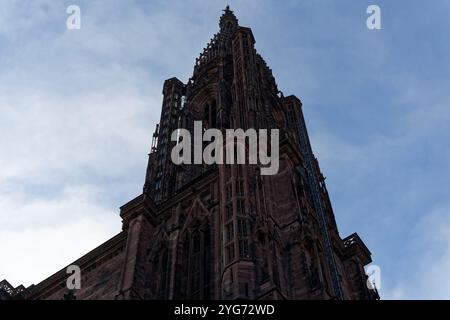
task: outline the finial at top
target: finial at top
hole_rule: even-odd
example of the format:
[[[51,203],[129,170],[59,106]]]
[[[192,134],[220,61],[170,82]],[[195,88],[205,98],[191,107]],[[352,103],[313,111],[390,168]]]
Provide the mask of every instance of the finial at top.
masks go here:
[[[229,5],[227,5],[225,9],[223,11],[224,13],[220,19],[220,24],[221,30],[226,24],[230,23],[235,26],[237,26],[238,22],[232,10],[231,10]]]
[[[233,15],[234,17],[234,12],[231,10],[229,5],[228,4],[224,10],[221,10],[225,13],[223,14],[224,16]]]

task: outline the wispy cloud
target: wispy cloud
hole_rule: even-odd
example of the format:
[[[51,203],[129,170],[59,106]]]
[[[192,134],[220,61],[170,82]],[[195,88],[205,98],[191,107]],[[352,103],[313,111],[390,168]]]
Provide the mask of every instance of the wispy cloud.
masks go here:
[[[108,206],[101,205],[101,197],[96,195],[100,192],[91,186],[79,186],[75,187],[67,187],[56,197],[52,199],[30,199],[28,194],[16,192],[10,193],[1,193],[0,198],[0,206],[2,213],[0,217],[1,228],[0,237],[1,245],[0,250],[4,258],[0,268],[0,274],[7,276],[9,281],[15,285],[23,283],[27,285],[38,282],[91,250],[94,244],[100,244],[120,230],[120,222],[116,215]]]

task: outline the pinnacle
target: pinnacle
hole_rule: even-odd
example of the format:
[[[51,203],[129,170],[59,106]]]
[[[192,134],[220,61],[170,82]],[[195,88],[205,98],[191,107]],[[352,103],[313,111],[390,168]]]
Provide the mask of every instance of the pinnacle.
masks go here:
[[[232,24],[233,25],[237,26],[238,22],[238,21],[232,10],[231,10],[229,5],[227,5],[225,9],[222,11],[224,12],[221,17],[220,20],[220,25],[222,29],[228,22]]]

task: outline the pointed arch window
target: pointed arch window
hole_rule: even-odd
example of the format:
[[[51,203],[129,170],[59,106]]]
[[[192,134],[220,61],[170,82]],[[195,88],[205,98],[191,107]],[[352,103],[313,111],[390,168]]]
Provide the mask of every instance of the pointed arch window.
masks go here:
[[[257,261],[258,269],[257,268],[259,282],[262,283],[266,282],[269,278],[269,272],[268,249],[266,245],[265,236],[263,233],[258,233],[257,238],[256,251],[257,249],[257,258],[256,256]]]
[[[178,299],[196,300],[201,299],[212,299],[212,292],[211,273],[213,264],[211,250],[211,235],[209,223],[205,223],[191,231],[186,233],[179,246],[178,254],[179,260],[177,264],[176,285],[175,289],[176,291],[175,297]]]
[[[163,243],[158,250],[154,251],[151,255],[149,261],[151,269],[146,278],[146,285],[149,290],[145,295],[145,298],[150,299],[159,299],[163,300],[168,298],[167,282],[168,280],[168,250],[167,243]]]
[[[206,103],[205,104],[203,108],[203,124],[204,128],[216,128],[217,124],[217,111],[216,100],[213,98]]]

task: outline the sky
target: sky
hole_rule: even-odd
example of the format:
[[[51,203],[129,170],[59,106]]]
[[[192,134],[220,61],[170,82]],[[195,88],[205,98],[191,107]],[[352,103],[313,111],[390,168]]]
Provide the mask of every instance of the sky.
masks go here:
[[[424,1],[351,0],[227,1],[50,0],[20,1],[3,0],[0,9],[0,256],[0,280],[5,278],[14,286],[36,284],[121,231],[119,207],[141,193],[152,134],[159,118],[164,80],[174,76],[186,82],[192,74],[195,59],[218,28],[218,19],[228,3],[242,26],[252,27],[258,50],[272,69],[279,87],[285,95],[296,94],[301,100],[313,148],[325,176],[341,237],[357,232],[372,252],[373,263],[381,269],[380,295],[384,299],[450,299],[450,149],[448,145],[450,138],[450,2],[446,0]],[[366,28],[367,6],[377,4],[381,10],[381,31]],[[66,29],[67,7],[74,4],[81,8],[81,30]]]

